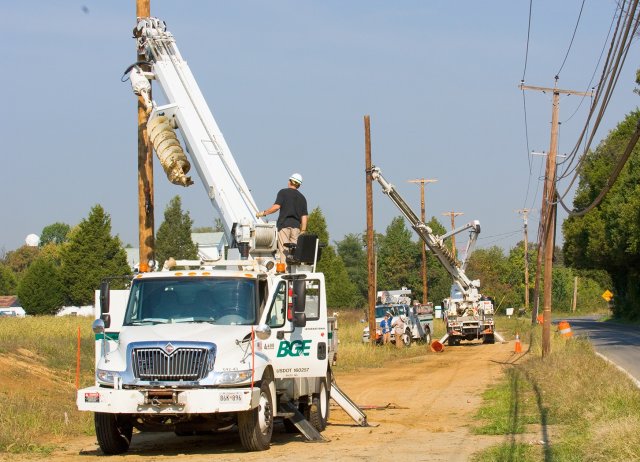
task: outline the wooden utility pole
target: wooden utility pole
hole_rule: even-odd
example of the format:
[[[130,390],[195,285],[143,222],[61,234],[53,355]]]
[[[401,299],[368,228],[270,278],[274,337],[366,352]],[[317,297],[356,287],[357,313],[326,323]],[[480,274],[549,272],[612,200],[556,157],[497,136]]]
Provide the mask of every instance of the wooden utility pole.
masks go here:
[[[371,168],[372,170],[371,153],[370,122],[370,116],[365,114],[364,118],[365,140],[365,164],[366,180],[367,242],[368,268],[368,314],[370,341],[372,345],[376,345],[376,329],[377,329],[375,317],[376,293],[377,289],[376,284],[376,269],[374,239],[373,218],[372,181]]]
[[[457,212],[452,211],[448,212],[443,212],[442,215],[451,217],[451,229],[454,230],[455,228],[455,217],[461,215],[463,215],[463,212]],[[451,235],[452,249],[452,254],[455,259],[456,257],[456,252],[455,235]]]
[[[545,189],[546,193],[542,200],[546,203],[546,213],[544,217],[545,224],[544,253],[544,290],[542,350],[543,359],[550,354],[551,344],[550,338],[551,326],[552,271],[555,238],[556,206],[556,190],[555,186],[556,176],[556,162],[558,146],[559,116],[559,104],[560,94],[566,94],[582,96],[591,96],[591,92],[581,92],[570,90],[562,90],[557,88],[557,75],[554,88],[519,85],[521,90],[533,90],[553,93],[550,149],[547,157]]]
[[[155,259],[154,220],[153,160],[153,152],[147,130],[147,121],[148,117],[143,98],[139,95],[137,108],[138,120],[138,203],[139,225],[139,268],[141,272],[150,271],[149,262]],[[150,17],[150,0],[136,0],[136,19]],[[137,55],[137,62],[146,61],[145,55]],[[144,64],[143,70],[148,71],[148,67]],[[148,95],[151,99],[151,91]]]
[[[524,268],[525,290],[525,310],[529,310],[529,282],[528,259],[528,213],[532,210],[528,209],[521,209],[516,211],[518,213],[523,215],[524,241]]]
[[[578,287],[578,279],[577,275],[574,279],[574,287],[572,305],[572,312],[575,312],[576,310],[577,303]]]
[[[426,218],[425,213],[425,184],[436,182],[439,180],[435,179],[428,179],[422,178],[420,179],[408,180],[409,183],[420,183],[421,203],[421,220],[423,224],[427,224],[425,222]],[[423,304],[427,304],[428,300],[427,268],[426,253],[426,244],[422,243],[421,247],[422,253],[422,269],[423,291]]]

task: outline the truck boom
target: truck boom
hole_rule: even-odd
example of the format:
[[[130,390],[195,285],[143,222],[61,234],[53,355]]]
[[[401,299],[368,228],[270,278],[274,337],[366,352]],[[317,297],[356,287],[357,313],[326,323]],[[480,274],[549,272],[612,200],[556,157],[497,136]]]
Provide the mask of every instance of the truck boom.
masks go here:
[[[164,21],[156,18],[142,18],[134,31],[139,53],[144,54],[151,65],[151,72],[145,72],[139,63],[131,67],[131,82],[135,93],[140,95],[147,106],[150,131],[159,132],[152,140],[155,150],[172,182],[186,186],[192,182],[186,175],[190,164],[182,162],[184,168],[180,169],[177,150],[181,147],[166,141],[168,128],[178,128],[201,181],[223,224],[226,233],[237,245],[243,258],[249,258],[249,249],[253,257],[270,255],[277,246],[275,225],[256,217],[258,209],[255,201],[186,61],[182,58],[174,37],[167,29]],[[160,105],[148,98],[148,93],[144,88],[144,81],[155,78],[169,103]]]
[[[398,208],[409,222],[420,238],[433,253],[441,264],[453,278],[453,285],[450,297],[444,300],[445,310],[445,319],[447,326],[447,335],[451,344],[456,344],[461,338],[470,339],[482,337],[488,343],[493,343],[494,328],[493,317],[493,303],[479,293],[480,281],[469,279],[465,272],[468,257],[474,248],[480,229],[480,224],[478,220],[472,221],[441,236],[435,235],[430,227],[423,223],[404,200],[392,184],[383,177],[379,168],[374,166],[371,170],[372,178],[380,184],[383,191]],[[444,244],[444,240],[450,236],[469,230],[469,238],[464,260],[461,264]]]

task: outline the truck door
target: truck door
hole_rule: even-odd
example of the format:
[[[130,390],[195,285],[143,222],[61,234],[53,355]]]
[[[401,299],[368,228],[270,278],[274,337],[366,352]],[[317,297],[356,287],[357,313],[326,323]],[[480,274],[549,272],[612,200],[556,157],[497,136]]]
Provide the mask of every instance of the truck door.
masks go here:
[[[271,359],[277,378],[306,377],[317,377],[326,375],[328,356],[328,336],[326,312],[326,302],[324,298],[324,281],[322,277],[298,280],[296,284],[304,284],[304,288],[306,325],[302,327],[294,327],[293,300],[294,293],[293,286],[294,282],[282,280],[277,285],[268,310],[265,310],[266,316],[265,323],[271,327],[272,331],[271,337],[265,341],[259,342],[258,347]]]

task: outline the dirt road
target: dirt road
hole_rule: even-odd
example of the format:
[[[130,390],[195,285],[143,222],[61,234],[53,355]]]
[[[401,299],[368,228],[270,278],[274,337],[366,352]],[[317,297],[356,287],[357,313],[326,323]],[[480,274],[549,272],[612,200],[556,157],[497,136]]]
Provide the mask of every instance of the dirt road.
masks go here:
[[[399,454],[404,460],[427,461],[466,461],[474,452],[501,441],[501,437],[473,435],[469,429],[473,416],[480,405],[482,392],[500,377],[505,363],[514,359],[512,343],[491,345],[470,344],[457,347],[449,347],[441,354],[430,353],[420,357],[400,361],[383,369],[365,369],[354,372],[336,374],[337,383],[358,405],[388,408],[367,410],[368,420],[373,427],[357,427],[341,409],[332,406],[329,426],[323,434],[328,441],[324,443],[306,443],[300,435],[287,434],[279,423],[276,429],[272,446],[268,453],[245,453],[235,432],[210,436],[177,437],[172,433],[134,434],[130,452],[116,459],[120,461],[234,461],[240,458],[244,461],[283,460],[309,461],[322,459],[326,460],[355,461],[365,460],[386,461]],[[47,460],[59,462],[104,460],[94,437],[82,437],[78,439],[54,442],[64,448],[47,456]],[[415,345],[411,348],[428,348],[423,345]],[[10,460],[21,460],[13,454]]]

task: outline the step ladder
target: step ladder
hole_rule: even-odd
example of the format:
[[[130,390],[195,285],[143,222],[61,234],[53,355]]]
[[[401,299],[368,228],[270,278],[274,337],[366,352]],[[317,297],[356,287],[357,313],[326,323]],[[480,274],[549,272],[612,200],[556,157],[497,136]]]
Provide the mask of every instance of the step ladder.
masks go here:
[[[366,414],[339,388],[334,381],[331,385],[330,398],[334,400],[359,426],[365,427],[369,426]]]
[[[317,430],[304,416],[292,402],[288,401],[279,405],[280,409],[285,412],[279,412],[278,415],[287,419],[295,425],[300,432],[308,441],[315,442],[325,442],[327,441]]]

